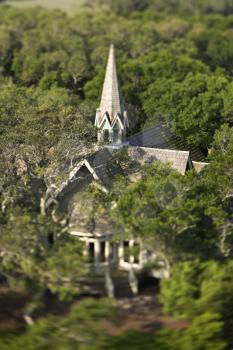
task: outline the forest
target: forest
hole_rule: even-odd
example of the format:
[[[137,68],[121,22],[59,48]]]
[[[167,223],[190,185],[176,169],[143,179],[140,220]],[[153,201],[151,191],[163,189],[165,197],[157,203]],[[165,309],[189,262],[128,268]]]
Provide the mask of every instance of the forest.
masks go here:
[[[40,7],[20,9],[1,3],[0,10],[0,350],[7,350],[112,350],[116,349],[201,350],[229,350],[233,348],[233,89],[233,2],[229,0],[89,0],[75,15],[69,15],[60,10],[50,10]],[[135,133],[162,122],[189,145],[194,145],[203,152],[209,164],[200,175],[190,170],[185,176],[158,162],[144,168],[141,179],[135,183],[123,178],[117,180],[111,192],[105,193],[93,188],[87,190],[95,215],[103,211],[107,203],[115,203],[110,213],[117,235],[132,235],[139,238],[150,248],[159,249],[172,273],[169,279],[160,281],[158,300],[163,315],[176,321],[184,326],[156,325],[149,330],[128,329],[122,332],[110,331],[105,320],[116,330],[120,323],[119,308],[114,300],[81,297],[78,281],[88,275],[86,260],[82,253],[82,244],[71,236],[60,220],[56,220],[45,212],[45,202],[59,183],[63,181],[74,164],[96,144],[94,117],[100,99],[109,47],[111,43],[115,44],[120,79],[132,127],[130,133]],[[48,312],[49,300],[54,300],[56,311]],[[25,318],[20,326],[10,325],[18,317]],[[4,303],[9,304],[6,314],[15,315],[7,319],[4,310]],[[51,243],[51,235],[57,239]],[[17,311],[19,303],[23,306]]]

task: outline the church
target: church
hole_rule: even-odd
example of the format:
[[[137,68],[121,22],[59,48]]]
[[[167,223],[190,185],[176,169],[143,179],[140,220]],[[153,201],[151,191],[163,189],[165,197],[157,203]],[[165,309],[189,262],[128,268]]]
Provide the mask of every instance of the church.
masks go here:
[[[89,203],[79,196],[90,184],[95,184],[105,191],[109,190],[113,184],[114,177],[118,175],[129,176],[136,179],[142,165],[158,161],[170,164],[175,170],[184,175],[190,168],[200,172],[207,166],[204,155],[196,147],[188,145],[173,134],[163,123],[128,137],[127,136],[130,126],[130,122],[124,102],[118,78],[114,46],[111,44],[100,105],[96,112],[95,123],[97,134],[97,150],[80,161],[70,172],[67,179],[56,193],[56,201],[61,212],[67,214],[70,233],[84,243],[84,249],[94,273],[105,276],[108,296],[114,296],[114,280],[111,275],[116,271],[124,271],[128,276],[128,282],[133,294],[138,294],[137,276],[151,260],[156,262],[157,268],[151,272],[154,278],[168,278],[167,272],[162,261],[156,260],[156,252],[148,252],[139,241],[131,240],[117,241],[114,237],[114,231],[111,223],[108,218],[104,215],[90,225],[82,214],[88,207]],[[125,175],[125,171],[114,159],[114,154],[124,150],[134,166],[130,174]],[[46,204],[47,208],[53,204],[54,198],[49,198]]]

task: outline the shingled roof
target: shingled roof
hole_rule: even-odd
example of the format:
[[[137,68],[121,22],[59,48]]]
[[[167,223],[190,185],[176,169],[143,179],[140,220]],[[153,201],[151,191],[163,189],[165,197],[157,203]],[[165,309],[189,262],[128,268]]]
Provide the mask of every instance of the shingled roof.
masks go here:
[[[131,146],[135,146],[146,147],[161,149],[171,150],[188,151],[190,154],[190,158],[194,161],[205,162],[205,157],[199,149],[193,145],[189,145],[178,137],[173,134],[164,124],[159,124],[157,126],[143,130],[143,131],[133,135],[128,138],[127,140]]]
[[[187,169],[193,167],[190,159],[189,152],[185,151],[170,150],[144,147],[128,147],[128,154],[133,161],[139,165],[150,164],[157,160],[164,162],[169,162],[173,168],[179,172],[184,175]]]
[[[99,181],[107,188],[111,186],[112,184],[113,178],[117,175],[122,175],[123,173],[121,169],[116,163],[113,158],[111,153],[108,148],[103,148],[85,159],[85,162],[89,164],[90,168],[93,170]],[[75,172],[75,168],[74,171],[72,172]]]

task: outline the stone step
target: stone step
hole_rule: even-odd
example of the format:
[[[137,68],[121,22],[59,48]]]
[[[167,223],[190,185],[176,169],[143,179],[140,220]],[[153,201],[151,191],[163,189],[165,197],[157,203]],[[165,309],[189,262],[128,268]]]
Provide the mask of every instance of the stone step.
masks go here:
[[[115,297],[118,298],[123,298],[132,297],[133,295],[133,294],[130,287],[128,279],[128,273],[120,273],[114,274],[113,272],[112,277],[111,275],[114,284],[115,292]]]
[[[116,298],[129,298],[133,297],[133,294],[130,287],[128,278],[128,274],[127,272],[116,270],[118,271],[112,271],[110,275],[113,283],[114,285],[114,293]],[[106,291],[106,285],[105,276],[103,275],[93,275],[89,278],[86,278],[83,282],[81,286],[81,290],[85,295],[85,293],[95,295],[102,295],[106,296],[107,292]]]

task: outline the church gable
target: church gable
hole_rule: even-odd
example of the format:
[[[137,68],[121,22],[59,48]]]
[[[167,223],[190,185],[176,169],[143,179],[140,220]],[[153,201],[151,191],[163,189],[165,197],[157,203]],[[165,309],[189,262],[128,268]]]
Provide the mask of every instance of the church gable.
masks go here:
[[[70,172],[68,176],[68,180],[62,184],[55,195],[56,200],[59,204],[59,208],[62,212],[67,211],[72,203],[73,197],[78,193],[83,191],[90,183],[94,183],[99,186],[104,190],[108,190],[112,187],[114,180],[115,176],[123,175],[123,171],[117,163],[115,162],[111,152],[107,148],[103,148],[89,156],[78,163]],[[54,201],[49,197],[46,207],[48,208]]]

